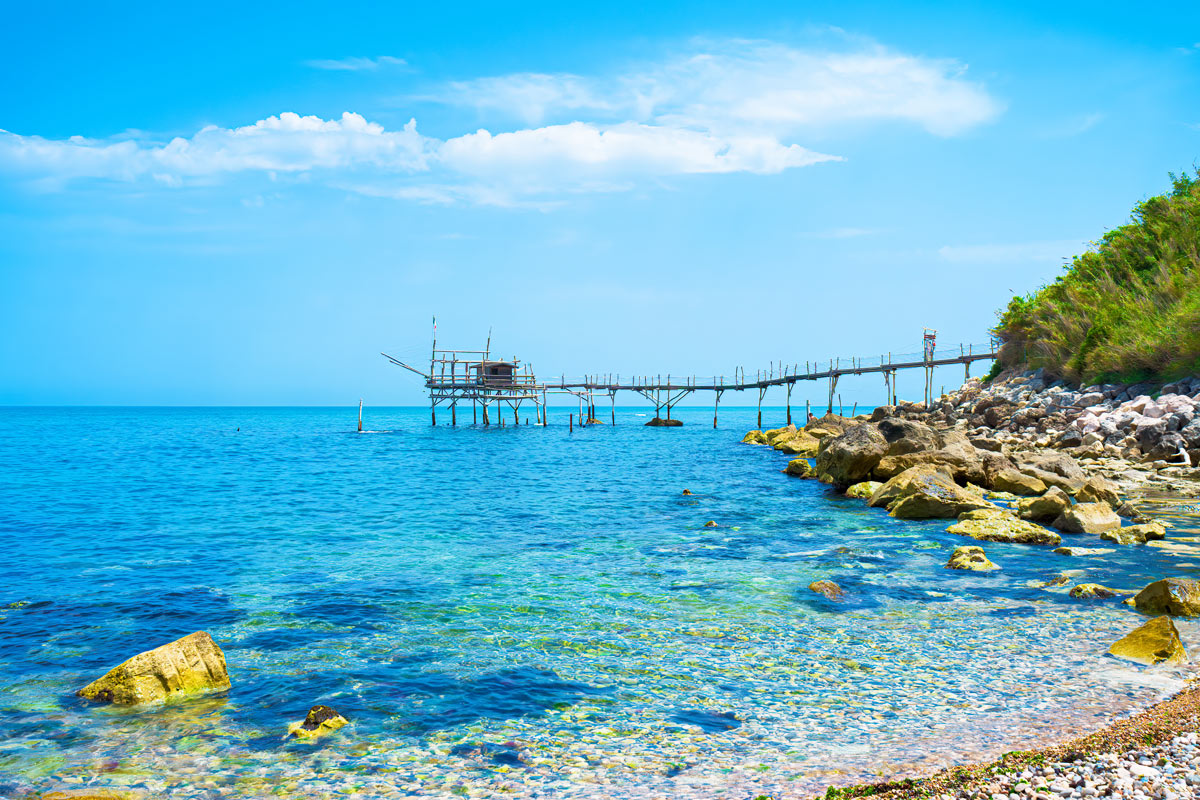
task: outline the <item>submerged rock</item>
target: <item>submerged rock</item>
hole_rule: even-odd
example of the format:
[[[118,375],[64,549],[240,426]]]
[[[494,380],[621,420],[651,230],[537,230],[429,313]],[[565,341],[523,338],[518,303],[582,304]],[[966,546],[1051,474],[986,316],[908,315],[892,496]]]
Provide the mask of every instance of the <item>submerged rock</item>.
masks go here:
[[[162,701],[170,697],[209,691],[228,690],[230,684],[223,652],[206,632],[199,631],[157,648],[136,655],[115,667],[106,674],[77,692],[78,696],[98,701],[124,705],[135,705]]]
[[[960,546],[955,549],[946,565],[946,569],[955,569],[973,571],[991,571],[1001,569],[986,557],[984,550],[978,546]]]
[[[834,602],[844,600],[845,592],[837,583],[826,579],[813,582],[808,586],[809,590],[821,595]]]
[[[1159,522],[1148,523],[1123,527],[1101,533],[1099,538],[1123,545],[1144,544],[1149,541],[1165,539],[1165,527]]]
[[[1023,519],[1042,522],[1050,522],[1056,519],[1071,507],[1071,497],[1057,487],[1051,487],[1042,496],[1020,500],[1017,505],[1019,516]]]
[[[1180,663],[1186,660],[1186,651],[1180,639],[1178,631],[1170,617],[1164,615],[1146,622],[1113,644],[1108,651],[1113,656],[1143,664],[1150,665],[1161,663]]]
[[[719,524],[712,520],[708,520],[703,526],[705,528],[717,528]]]
[[[288,727],[288,735],[298,738],[305,739],[315,738],[335,731],[348,724],[349,720],[330,707],[323,705],[318,705],[311,708],[302,722],[291,723]]]
[[[1121,528],[1121,520],[1107,503],[1080,503],[1065,510],[1053,523],[1054,527],[1064,532],[1071,533],[1088,533],[1097,534]]]
[[[852,498],[869,499],[883,484],[876,481],[866,481],[852,485],[846,490],[845,495]]]
[[[1147,614],[1165,614],[1173,616],[1190,617],[1200,616],[1200,581],[1187,578],[1165,578],[1150,584],[1140,591],[1133,599],[1133,605],[1140,611]]]
[[[816,477],[816,471],[812,466],[807,458],[803,457],[791,460],[782,472],[786,474],[803,478],[812,478]]]
[[[1052,551],[1056,554],[1068,556],[1092,556],[1108,554],[1116,551],[1112,548],[1098,548],[1076,547],[1059,547]]]
[[[1058,534],[1032,522],[1023,520],[998,508],[973,510],[960,514],[958,522],[948,527],[947,532],[984,541],[1046,545],[1059,545],[1063,539]]]
[[[1103,599],[1116,597],[1122,594],[1128,594],[1128,591],[1114,589],[1095,583],[1085,583],[1074,586],[1069,593],[1070,597],[1078,599]]]

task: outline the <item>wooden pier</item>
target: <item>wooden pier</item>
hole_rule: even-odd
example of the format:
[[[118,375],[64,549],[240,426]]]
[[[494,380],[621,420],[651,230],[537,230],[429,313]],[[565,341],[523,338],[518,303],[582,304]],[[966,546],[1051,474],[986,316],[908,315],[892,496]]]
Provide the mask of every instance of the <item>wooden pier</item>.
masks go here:
[[[714,428],[717,424],[717,412],[724,392],[757,392],[758,423],[761,428],[763,396],[773,387],[785,387],[788,424],[792,423],[791,394],[797,382],[828,380],[827,412],[832,412],[839,378],[847,375],[882,374],[888,403],[896,404],[896,374],[901,370],[921,369],[925,371],[925,402],[930,405],[934,399],[932,380],[934,368],[962,364],[966,380],[973,362],[995,360],[998,348],[994,341],[984,345],[963,345],[937,350],[936,331],[925,330],[922,353],[846,359],[837,358],[826,361],[773,365],[752,375],[739,368],[730,380],[723,376],[639,376],[622,380],[619,375],[590,375],[539,382],[530,365],[516,358],[500,359],[492,357],[490,333],[486,349],[479,351],[437,349],[435,320],[434,341],[427,373],[384,353],[386,359],[424,378],[430,398],[432,423],[436,425],[438,405],[449,406],[452,426],[457,424],[457,405],[471,402],[474,423],[478,423],[481,408],[483,424],[505,424],[500,408],[513,411],[513,424],[520,424],[520,406],[532,405],[536,424],[547,425],[547,401],[550,395],[571,395],[579,401],[579,424],[597,424],[596,397],[609,397],[611,422],[615,425],[615,401],[618,392],[634,392],[655,406],[656,420],[663,416],[670,421],[673,407],[695,392],[714,392]],[[496,410],[494,421],[488,409]],[[576,424],[572,413],[570,425]]]

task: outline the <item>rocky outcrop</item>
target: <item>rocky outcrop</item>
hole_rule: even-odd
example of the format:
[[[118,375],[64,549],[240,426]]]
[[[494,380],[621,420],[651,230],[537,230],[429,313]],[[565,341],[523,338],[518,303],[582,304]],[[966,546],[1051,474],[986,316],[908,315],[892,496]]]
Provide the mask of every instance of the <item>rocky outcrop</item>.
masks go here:
[[[1037,524],[1023,520],[1003,510],[994,508],[968,511],[959,516],[959,521],[946,529],[949,533],[966,536],[979,540],[995,542],[1046,545],[1059,545],[1062,541],[1061,536]]]
[[[742,443],[766,445],[768,442],[766,436],[762,430],[750,430],[743,438]]]
[[[1081,533],[1098,534],[1120,528],[1121,520],[1107,503],[1081,503],[1068,508],[1053,522],[1053,526],[1059,530],[1068,533]]]
[[[329,706],[318,705],[311,708],[303,721],[291,723],[288,728],[288,735],[302,739],[313,739],[333,732],[349,724],[349,720]]]
[[[845,595],[844,590],[835,582],[828,580],[819,580],[809,584],[809,590],[813,592],[821,595],[827,599],[835,602],[843,600]]]
[[[946,569],[954,569],[986,572],[1001,569],[997,565],[990,561],[981,547],[975,546],[962,546],[955,549],[946,565]]]
[[[79,696],[98,701],[122,705],[137,705],[162,701],[172,697],[211,691],[229,690],[230,684],[223,652],[206,632],[198,631],[175,641],[136,655],[115,667],[106,674],[77,692]]]
[[[682,426],[683,423],[677,419],[671,419],[656,417],[645,423],[645,426],[658,427],[675,427]]]
[[[802,457],[789,461],[783,472],[790,475],[802,478],[816,478],[816,472],[807,458]]]
[[[821,478],[837,486],[844,488],[867,479],[888,449],[888,443],[876,425],[865,423],[850,428],[843,433],[823,440],[816,459],[816,469]]]
[[[1018,513],[1022,519],[1041,522],[1051,522],[1063,514],[1071,505],[1071,497],[1057,487],[1051,487],[1042,496],[1020,500],[1017,505]]]
[[[1114,529],[1100,534],[1100,538],[1123,545],[1144,544],[1148,541],[1161,540],[1165,538],[1165,528],[1159,521]]]
[[[1003,468],[995,473],[991,480],[991,487],[997,491],[1001,491],[1023,496],[1040,495],[1047,491],[1047,486],[1040,478],[1020,472],[1015,468]]]
[[[1166,614],[1171,616],[1188,617],[1200,616],[1200,581],[1186,578],[1168,578],[1151,583],[1139,592],[1133,599],[1135,608],[1144,613],[1154,615]]]
[[[877,481],[866,481],[850,486],[845,492],[846,497],[865,499],[869,500],[873,495],[883,484]]]
[[[1108,651],[1113,656],[1147,665],[1162,663],[1181,663],[1186,661],[1186,652],[1174,623],[1168,616],[1160,616],[1146,622],[1113,644]]]
[[[1105,503],[1115,510],[1122,506],[1122,502],[1117,485],[1114,482],[1098,476],[1094,476],[1087,479],[1081,489],[1076,493],[1075,498],[1079,503]]]
[[[984,499],[957,485],[948,474],[930,466],[915,466],[887,481],[872,496],[868,504],[875,507],[886,506],[892,516],[903,519],[956,518],[965,511],[994,507]]]

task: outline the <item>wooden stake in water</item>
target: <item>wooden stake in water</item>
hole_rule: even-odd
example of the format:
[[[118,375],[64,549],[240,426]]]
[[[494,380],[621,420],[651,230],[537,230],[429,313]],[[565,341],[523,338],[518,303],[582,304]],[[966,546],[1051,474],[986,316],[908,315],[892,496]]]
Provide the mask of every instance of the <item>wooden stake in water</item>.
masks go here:
[[[358,414],[358,424],[357,428],[358,432],[362,432],[363,428],[362,421],[362,417],[363,401],[360,397],[359,409]]]

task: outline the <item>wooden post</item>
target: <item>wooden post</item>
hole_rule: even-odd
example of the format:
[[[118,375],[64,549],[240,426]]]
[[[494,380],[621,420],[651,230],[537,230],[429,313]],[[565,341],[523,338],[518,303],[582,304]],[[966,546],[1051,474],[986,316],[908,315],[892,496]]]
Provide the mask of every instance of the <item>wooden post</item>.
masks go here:
[[[718,390],[715,393],[714,416],[713,425],[714,429],[717,429],[719,404],[721,397],[722,392]]]
[[[809,419],[811,415],[810,406],[810,402],[806,398],[805,411],[805,416],[804,421],[807,426]]]
[[[514,425],[519,426],[520,422],[519,417],[519,402],[514,404],[513,408],[514,414]]]
[[[792,425],[792,417],[790,403],[790,398],[794,384],[788,382],[786,391],[787,397],[786,425]]]
[[[547,425],[548,421],[548,407],[546,393],[545,389],[543,389],[543,401],[542,405],[543,409],[542,414],[542,423],[543,427]]]
[[[839,411],[839,416],[844,416],[844,406],[842,402],[842,398],[840,393],[838,393]]]
[[[857,402],[855,402],[852,408],[852,417],[854,417],[858,414],[856,414]]]
[[[616,394],[614,389],[613,391],[610,391],[611,420],[611,424],[615,427],[615,398]]]
[[[573,432],[574,413],[573,412],[570,416],[569,427],[569,432]]]
[[[436,427],[436,401],[431,398],[431,413],[432,425]]]
[[[452,420],[452,426],[456,426],[456,401],[451,402]]]
[[[762,426],[762,413],[761,408],[762,402],[766,389],[765,387],[759,387],[759,392],[757,414],[757,418],[758,422],[757,426],[760,430]]]
[[[362,417],[363,401],[360,397],[360,400],[358,414],[358,423],[357,430],[361,433],[363,429],[362,424]]]

